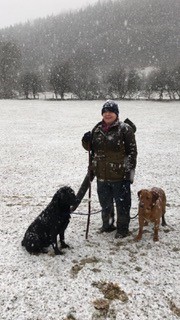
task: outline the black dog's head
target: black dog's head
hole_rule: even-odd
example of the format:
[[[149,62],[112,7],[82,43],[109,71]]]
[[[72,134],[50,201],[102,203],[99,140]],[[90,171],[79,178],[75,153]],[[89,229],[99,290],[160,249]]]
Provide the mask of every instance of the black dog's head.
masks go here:
[[[72,188],[71,188],[67,186],[63,186],[65,187],[61,187],[55,194],[52,200],[54,202],[56,202],[57,201],[60,206],[69,206],[67,207],[73,206],[77,204],[77,199],[75,194]]]
[[[74,192],[72,188],[65,186],[61,188],[58,191],[63,202],[69,204],[71,206],[76,204],[77,203],[77,199]]]

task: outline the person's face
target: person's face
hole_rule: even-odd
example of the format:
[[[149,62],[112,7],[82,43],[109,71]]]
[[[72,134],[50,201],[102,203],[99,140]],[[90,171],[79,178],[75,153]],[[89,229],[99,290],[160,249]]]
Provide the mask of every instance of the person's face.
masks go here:
[[[105,112],[104,112],[102,116],[104,121],[107,125],[111,125],[117,118],[117,115],[113,112],[107,111]]]

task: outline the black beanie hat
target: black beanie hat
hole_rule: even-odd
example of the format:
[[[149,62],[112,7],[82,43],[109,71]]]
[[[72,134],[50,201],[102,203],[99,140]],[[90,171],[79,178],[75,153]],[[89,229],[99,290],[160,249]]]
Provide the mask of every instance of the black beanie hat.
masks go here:
[[[119,113],[118,104],[116,103],[112,100],[107,100],[104,105],[103,105],[101,114],[103,115],[103,113],[108,111],[111,112],[115,113],[118,117]]]

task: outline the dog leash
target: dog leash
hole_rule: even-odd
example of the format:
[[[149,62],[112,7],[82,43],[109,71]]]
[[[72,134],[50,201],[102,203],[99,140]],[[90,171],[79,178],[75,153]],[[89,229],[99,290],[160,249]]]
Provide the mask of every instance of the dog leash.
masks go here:
[[[88,213],[78,212],[73,212],[70,214],[81,215],[86,215],[87,217]],[[99,210],[97,211],[91,212],[91,215],[93,215],[101,212],[103,210]]]
[[[88,214],[89,213],[79,212],[72,212],[71,214],[80,215],[84,216],[83,215],[87,216]],[[91,215],[93,215],[101,212],[102,210],[102,209],[97,211],[91,212]],[[130,217],[130,219],[134,219],[138,216],[138,212],[134,217]]]
[[[130,219],[134,219],[138,216],[138,212],[134,217],[130,217]]]

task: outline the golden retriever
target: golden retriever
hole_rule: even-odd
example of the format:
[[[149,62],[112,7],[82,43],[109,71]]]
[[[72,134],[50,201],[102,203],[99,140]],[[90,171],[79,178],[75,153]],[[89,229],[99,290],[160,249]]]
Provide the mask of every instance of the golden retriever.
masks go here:
[[[143,227],[149,223],[149,222],[153,222],[154,224],[154,234],[153,238],[154,242],[159,240],[158,235],[159,228],[161,217],[162,219],[162,226],[166,226],[166,222],[164,216],[164,215],[166,211],[166,196],[164,191],[160,188],[153,187],[153,188],[149,190],[145,189],[138,191],[139,205],[138,211],[139,221],[139,231],[137,237],[136,235],[136,240],[138,241],[142,239]]]

